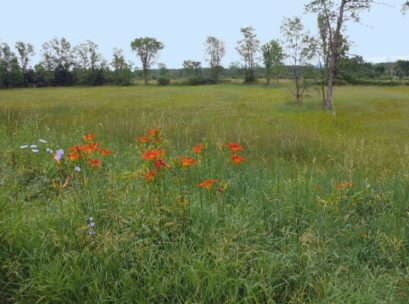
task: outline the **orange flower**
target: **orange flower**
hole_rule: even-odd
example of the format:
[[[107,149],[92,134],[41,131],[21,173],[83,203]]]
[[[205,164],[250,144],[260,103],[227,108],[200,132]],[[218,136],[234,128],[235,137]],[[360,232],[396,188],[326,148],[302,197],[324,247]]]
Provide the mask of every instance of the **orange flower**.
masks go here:
[[[242,162],[246,160],[247,159],[236,154],[233,154],[231,158],[233,162],[237,165],[238,165]]]
[[[164,156],[164,150],[148,150],[143,154],[142,159],[147,160],[152,160],[150,161],[158,160],[163,154]]]
[[[146,174],[143,174],[143,176],[148,182],[152,182],[154,180],[155,172],[156,171],[152,170],[150,171]]]
[[[96,135],[94,133],[90,133],[92,134],[83,135],[83,138],[84,140],[90,142],[88,141],[93,141],[95,139]]]
[[[78,160],[80,157],[78,153],[70,153],[69,157],[70,155],[70,160],[73,161]]]
[[[138,141],[141,143],[145,143],[149,141],[150,139],[150,137],[146,136],[140,136],[139,138],[138,136]]]
[[[224,145],[227,147],[230,147],[232,153],[240,151],[244,151],[244,148],[239,144],[235,143],[232,143]]]
[[[148,133],[149,136],[156,137],[160,131],[160,129],[156,129],[158,128],[154,129],[151,129]]]
[[[346,182],[339,184],[338,184],[335,186],[336,190],[342,190],[353,187],[353,183],[351,180],[350,182]]]
[[[105,149],[99,149],[99,151],[103,156],[110,155],[113,153],[111,150]]]
[[[157,159],[154,163],[155,166],[158,171],[162,170],[161,169],[161,167],[166,167],[164,168],[170,169],[170,165],[167,164],[163,161],[165,160],[160,159],[158,161]]]
[[[197,160],[192,159],[184,156],[182,155],[180,156],[181,160],[182,167],[187,167],[192,166],[197,164]]]
[[[202,152],[202,151],[205,147],[205,145],[203,144],[200,144],[196,145],[196,146],[192,148],[192,151],[197,154],[203,153]]]
[[[85,146],[79,145],[74,145],[76,146],[69,147],[68,150],[72,152],[79,152],[83,150]]]
[[[203,182],[198,184],[197,186],[200,188],[206,188],[209,192],[211,188],[212,188],[213,184],[217,182],[219,180],[215,179],[207,179]]]
[[[93,159],[89,161],[89,163],[91,166],[92,167],[97,168],[95,167],[100,167],[102,163],[102,161],[97,159]]]
[[[95,152],[98,148],[98,143],[89,143],[88,145],[84,146],[81,147],[81,150],[89,154],[91,154]]]

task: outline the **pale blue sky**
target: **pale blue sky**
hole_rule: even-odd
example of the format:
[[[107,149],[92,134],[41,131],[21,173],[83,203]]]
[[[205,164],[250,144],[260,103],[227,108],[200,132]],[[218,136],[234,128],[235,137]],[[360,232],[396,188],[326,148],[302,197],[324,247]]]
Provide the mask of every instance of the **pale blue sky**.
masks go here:
[[[305,0],[289,0],[285,1],[275,0],[164,0],[148,1],[132,0],[72,0],[68,1],[48,0],[27,0],[11,1],[1,0],[0,40],[12,45],[19,40],[30,42],[34,45],[37,53],[34,62],[39,61],[42,43],[54,37],[66,37],[73,46],[88,39],[95,41],[99,46],[102,54],[110,61],[113,47],[123,48],[128,60],[134,61],[137,67],[141,65],[130,50],[130,43],[134,38],[144,36],[154,37],[163,42],[166,47],[161,53],[158,62],[163,62],[169,67],[180,67],[185,59],[201,60],[205,66],[203,43],[209,34],[225,40],[228,52],[222,63],[227,67],[231,62],[240,60],[235,48],[237,40],[241,39],[240,28],[251,25],[255,28],[259,39],[263,42],[280,37],[280,25],[283,17],[301,16],[308,29],[315,31],[315,16],[303,15]],[[375,5],[370,13],[361,15],[364,25],[356,24],[349,26],[347,33],[355,43],[351,51],[373,61],[395,60],[397,57],[409,59],[409,41],[407,32],[409,28],[409,14],[403,17],[399,11],[403,0],[382,0],[392,6]]]

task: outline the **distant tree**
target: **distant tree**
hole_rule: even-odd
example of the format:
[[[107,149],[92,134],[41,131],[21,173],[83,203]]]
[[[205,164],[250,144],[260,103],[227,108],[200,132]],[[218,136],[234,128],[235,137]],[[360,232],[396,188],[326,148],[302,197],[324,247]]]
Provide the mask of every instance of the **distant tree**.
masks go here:
[[[252,82],[256,79],[254,70],[256,61],[256,55],[259,50],[260,41],[258,40],[253,27],[249,26],[250,27],[241,28],[241,32],[244,36],[243,39],[238,41],[238,45],[236,49],[242,58],[244,62],[245,76],[245,82]]]
[[[54,38],[50,41],[46,42],[42,45],[42,58],[41,64],[46,72],[44,77],[46,85],[71,85],[73,77],[72,73],[72,69],[74,65],[74,55],[72,50],[71,45],[68,40],[63,37],[61,38]]]
[[[217,83],[219,79],[219,75],[222,69],[221,61],[225,54],[225,42],[212,36],[208,36],[205,43],[206,60],[208,61],[210,66],[212,75],[212,80]]]
[[[337,75],[337,79],[343,81],[353,84],[357,84],[360,78],[361,79],[369,76],[366,68],[367,62],[366,64],[362,56],[354,56],[352,57],[344,57],[339,59],[338,66],[339,66]]]
[[[409,77],[409,61],[399,60],[398,60],[395,65],[395,70],[396,76],[401,77]]]
[[[131,49],[136,52],[141,61],[143,70],[143,75],[145,84],[149,83],[148,82],[148,75],[149,69],[158,55],[160,50],[164,49],[164,43],[157,41],[155,38],[146,37],[142,38],[138,38],[134,39],[131,43]]]
[[[325,109],[332,111],[333,109],[333,90],[338,66],[337,63],[340,55],[340,51],[342,44],[342,30],[345,29],[345,22],[350,20],[357,23],[360,20],[359,13],[365,10],[369,10],[374,0],[313,0],[308,4],[306,6],[306,10],[323,16],[323,24],[327,29],[329,45],[329,63],[327,82],[327,91],[325,103]]]
[[[320,94],[323,107],[325,109],[326,96],[327,92],[326,88],[330,72],[331,46],[331,35],[328,28],[326,24],[326,17],[318,12],[317,20],[318,32],[318,36],[316,40],[317,44],[316,53],[318,61],[319,66],[320,78]],[[341,33],[340,38],[339,56],[338,60],[345,58],[347,53],[349,49],[349,43],[345,37]]]
[[[305,80],[305,74],[310,63],[314,56],[316,45],[314,39],[306,32],[304,32],[304,27],[299,17],[295,17],[293,18],[284,18],[281,28],[281,32],[284,38],[284,43],[286,50],[287,57],[289,58],[290,62],[289,62],[292,75],[296,88],[295,92],[296,104],[301,105],[305,91],[307,87],[307,83]]]
[[[19,42],[16,42],[15,47],[17,49],[19,56],[20,67],[21,67],[23,74],[25,74],[28,68],[29,63],[32,56],[35,55],[34,49],[33,45],[29,43],[25,43],[21,41],[17,41]]]
[[[74,52],[76,56],[76,74],[78,79],[79,77],[79,82],[83,84],[94,85],[103,85],[106,81],[104,73],[104,70],[107,66],[107,62],[99,52],[97,44],[91,40],[87,40],[86,42],[80,44],[74,48]]]
[[[272,77],[273,77],[274,83],[278,83],[279,75],[279,70],[283,63],[285,55],[283,49],[279,43],[279,42],[275,40],[271,40],[271,41],[261,46],[261,50],[263,57],[263,61],[265,66],[265,70],[266,78],[267,85],[269,85]]]
[[[203,84],[206,82],[203,76],[203,70],[202,72],[201,62],[197,61],[190,60],[186,60],[183,62],[184,76],[188,84],[195,85]]]
[[[161,86],[168,85],[170,82],[170,78],[169,71],[164,63],[159,63],[158,66],[158,75],[157,79],[158,85],[163,85]]]
[[[131,69],[131,65],[126,62],[125,57],[123,53],[123,50],[115,48],[114,47],[113,54],[113,58],[111,64],[112,67],[114,71],[114,78],[113,80],[115,84],[123,85],[127,85],[131,84],[132,73]]]
[[[231,75],[232,78],[235,79],[241,77],[243,73],[243,68],[240,62],[236,61],[232,62],[231,62],[229,66],[229,71]]]
[[[58,65],[62,66],[65,70],[69,71],[74,65],[74,55],[72,50],[71,45],[68,40],[63,37],[59,39],[56,38],[44,43],[42,47],[42,51],[43,59],[41,63],[45,69],[49,71],[53,71]]]
[[[23,86],[23,80],[21,71],[18,63],[18,59],[7,43],[0,43],[0,87],[5,87],[9,88]]]

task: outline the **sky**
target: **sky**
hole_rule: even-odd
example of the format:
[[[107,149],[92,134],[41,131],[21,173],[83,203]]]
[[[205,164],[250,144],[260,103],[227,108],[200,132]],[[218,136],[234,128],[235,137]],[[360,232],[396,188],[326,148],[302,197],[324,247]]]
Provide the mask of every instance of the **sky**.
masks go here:
[[[137,37],[154,37],[165,44],[165,49],[161,51],[157,62],[165,63],[169,68],[178,68],[182,66],[183,61],[189,59],[202,62],[205,67],[204,42],[207,36],[211,35],[226,41],[226,54],[222,65],[227,66],[234,61],[241,61],[236,49],[237,41],[241,39],[240,27],[253,26],[259,39],[264,43],[272,39],[281,39],[280,26],[284,17],[300,16],[307,30],[316,33],[316,16],[304,14],[304,5],[308,0],[182,0],[158,0],[152,1],[130,0],[24,0],[14,1],[0,0],[2,13],[0,20],[0,42],[7,42],[11,47],[17,41],[31,42],[34,46],[37,53],[32,62],[37,63],[41,58],[41,47],[43,43],[55,37],[65,37],[74,46],[89,39],[97,42],[100,51],[107,60],[111,61],[113,47],[122,48],[128,61],[133,61],[138,68],[142,65],[130,48],[130,42]],[[374,5],[370,13],[362,13],[361,24],[348,24],[346,34],[354,43],[350,53],[363,56],[365,60],[373,62],[393,61],[399,59],[409,59],[409,41],[407,33],[409,26],[409,14],[403,17],[400,11],[403,0],[383,0],[384,4]]]

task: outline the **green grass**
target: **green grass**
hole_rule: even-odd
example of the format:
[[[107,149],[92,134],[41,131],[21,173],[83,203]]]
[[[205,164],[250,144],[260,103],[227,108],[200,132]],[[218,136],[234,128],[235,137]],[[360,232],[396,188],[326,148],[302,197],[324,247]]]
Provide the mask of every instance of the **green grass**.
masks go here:
[[[301,107],[294,106],[289,83],[274,87],[228,84],[213,86],[62,88],[0,90],[0,303],[328,303],[407,303],[409,298],[409,87],[341,87],[336,90],[336,114],[322,112],[317,97],[312,94]],[[49,142],[41,148],[65,149],[82,142],[81,135],[96,132],[98,142],[115,152],[104,158],[102,167],[94,170],[81,163],[82,171],[74,175],[73,165],[67,160],[59,167],[44,150],[37,154],[18,148],[24,144],[36,144],[41,137]],[[147,183],[141,174],[147,172],[147,162],[140,158],[145,149],[138,148],[136,138],[155,126],[161,128],[172,172],[164,170],[154,183]],[[178,155],[183,154],[195,157],[189,149],[202,141],[208,145],[199,165],[185,170],[178,167]],[[222,144],[238,141],[245,149],[246,162],[237,167],[229,161],[230,154]],[[196,186],[206,178],[217,178],[226,192],[206,191]],[[88,236],[87,216],[94,217],[96,236]],[[336,186],[351,180],[353,187],[337,190]],[[73,177],[70,185],[63,187],[67,176]]]

